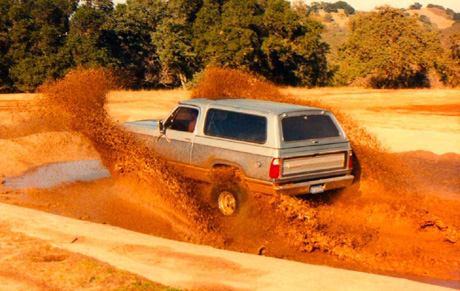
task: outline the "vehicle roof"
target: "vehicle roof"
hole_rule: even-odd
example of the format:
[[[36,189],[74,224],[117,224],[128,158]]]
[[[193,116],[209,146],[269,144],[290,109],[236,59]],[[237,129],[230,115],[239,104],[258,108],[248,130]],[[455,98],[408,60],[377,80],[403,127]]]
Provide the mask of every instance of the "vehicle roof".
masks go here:
[[[286,103],[267,101],[258,100],[252,99],[233,99],[229,98],[223,99],[215,99],[217,100],[201,98],[199,99],[194,99],[186,100],[179,103],[181,104],[196,105],[204,108],[210,106],[214,105],[219,106],[223,106],[228,108],[239,109],[252,110],[256,112],[272,113],[277,114],[300,111],[309,110],[323,110],[325,109],[304,106]]]

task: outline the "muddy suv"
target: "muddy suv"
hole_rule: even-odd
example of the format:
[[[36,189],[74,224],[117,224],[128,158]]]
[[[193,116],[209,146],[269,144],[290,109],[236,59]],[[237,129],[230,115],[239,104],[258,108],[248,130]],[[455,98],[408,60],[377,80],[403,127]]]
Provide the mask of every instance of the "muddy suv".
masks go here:
[[[144,140],[154,149],[183,171],[184,175],[197,180],[214,183],[213,193],[220,211],[226,216],[236,213],[248,190],[260,193],[290,195],[317,194],[329,190],[349,186],[353,182],[352,169],[352,151],[349,141],[332,113],[323,109],[273,102],[244,99],[224,99],[218,100],[194,99],[181,102],[164,120],[150,120],[125,123],[124,128],[134,133]],[[230,183],[217,182],[213,177],[214,172],[222,169],[232,169],[238,173],[239,178]]]

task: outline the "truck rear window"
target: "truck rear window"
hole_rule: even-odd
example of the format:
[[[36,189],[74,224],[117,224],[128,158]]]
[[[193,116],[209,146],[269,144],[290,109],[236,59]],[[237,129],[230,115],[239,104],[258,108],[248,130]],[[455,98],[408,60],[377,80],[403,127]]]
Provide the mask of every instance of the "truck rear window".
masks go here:
[[[264,117],[255,115],[216,109],[210,109],[207,114],[205,124],[204,132],[206,135],[220,137],[237,140],[262,144],[266,142],[267,128],[267,119]]]
[[[313,139],[318,139],[334,137],[338,137],[340,134],[338,129],[335,124],[329,116],[325,115],[301,115],[299,116],[286,117],[281,120],[282,126],[283,138],[285,142],[293,141],[297,141]]]

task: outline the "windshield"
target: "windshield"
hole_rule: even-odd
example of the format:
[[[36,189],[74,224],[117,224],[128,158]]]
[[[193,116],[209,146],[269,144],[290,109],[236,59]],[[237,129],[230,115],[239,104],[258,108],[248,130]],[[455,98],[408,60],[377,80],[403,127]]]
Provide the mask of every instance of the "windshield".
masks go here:
[[[340,133],[337,127],[333,121],[330,116],[321,114],[316,115],[301,115],[283,118],[281,122],[282,124],[283,139],[287,142],[292,141],[297,141],[315,139],[329,138],[334,137],[339,137]]]

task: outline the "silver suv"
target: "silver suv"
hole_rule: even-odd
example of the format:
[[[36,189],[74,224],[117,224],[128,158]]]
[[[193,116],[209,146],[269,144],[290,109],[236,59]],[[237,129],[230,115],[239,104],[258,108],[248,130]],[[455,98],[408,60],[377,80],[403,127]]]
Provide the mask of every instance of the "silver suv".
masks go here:
[[[188,177],[205,182],[215,183],[212,192],[220,211],[225,215],[231,215],[237,212],[248,190],[270,194],[296,195],[321,193],[328,190],[349,186],[353,183],[352,168],[352,151],[349,141],[332,113],[323,109],[274,102],[243,99],[223,99],[217,100],[193,99],[179,103],[169,116],[162,120],[150,120],[125,123],[123,126],[143,139],[155,150],[174,164]],[[231,169],[239,173],[240,179],[236,179],[231,183],[215,182],[222,179],[213,179],[213,172],[221,168]]]

